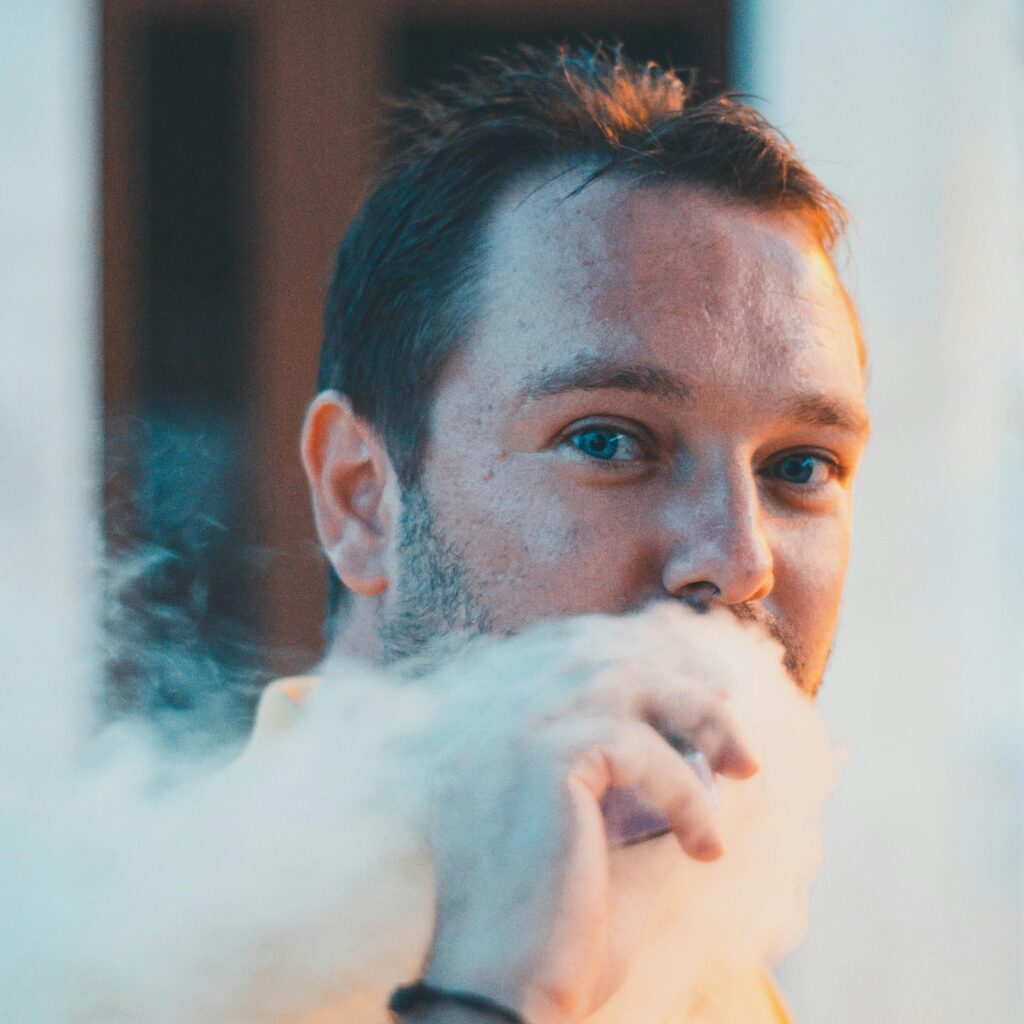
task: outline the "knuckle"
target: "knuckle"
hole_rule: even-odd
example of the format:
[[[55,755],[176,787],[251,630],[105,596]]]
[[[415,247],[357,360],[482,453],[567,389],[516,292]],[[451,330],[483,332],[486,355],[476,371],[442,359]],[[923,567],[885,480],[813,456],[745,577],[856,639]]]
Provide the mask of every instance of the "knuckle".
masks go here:
[[[693,730],[696,735],[709,742],[729,742],[733,737],[736,730],[734,721],[724,701],[716,699],[703,705],[694,723]]]
[[[692,822],[699,817],[705,810],[703,799],[693,783],[688,779],[684,781],[682,779],[666,805],[666,810],[674,820]]]

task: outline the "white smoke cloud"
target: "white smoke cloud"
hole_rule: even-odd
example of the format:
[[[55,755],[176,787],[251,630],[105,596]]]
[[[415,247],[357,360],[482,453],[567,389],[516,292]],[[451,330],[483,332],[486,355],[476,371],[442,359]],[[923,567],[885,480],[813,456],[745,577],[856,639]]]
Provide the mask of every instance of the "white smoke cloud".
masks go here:
[[[141,730],[124,724],[101,734],[75,772],[40,777],[8,775],[0,788],[0,877],[5,891],[0,926],[0,1017],[29,1024],[270,1024],[386,1021],[389,991],[417,977],[433,930],[434,886],[426,838],[440,755],[449,739],[470,729],[485,736],[528,707],[533,714],[565,696],[551,681],[569,665],[581,678],[601,665],[628,665],[615,684],[628,688],[630,673],[662,671],[665,665],[714,665],[716,680],[728,682],[731,708],[762,768],[743,783],[715,777],[719,801],[715,814],[727,853],[712,865],[688,860],[671,836],[612,851],[612,942],[632,964],[625,981],[593,1016],[594,1024],[683,1019],[708,970],[739,970],[786,955],[803,933],[807,889],[818,867],[820,806],[836,778],[837,758],[818,713],[782,670],[780,649],[752,625],[739,625],[726,613],[698,616],[682,609],[662,607],[626,619],[592,616],[547,625],[518,637],[482,642],[439,662],[399,676],[336,660],[292,726],[223,768],[168,763]],[[4,702],[32,699],[12,687]]]

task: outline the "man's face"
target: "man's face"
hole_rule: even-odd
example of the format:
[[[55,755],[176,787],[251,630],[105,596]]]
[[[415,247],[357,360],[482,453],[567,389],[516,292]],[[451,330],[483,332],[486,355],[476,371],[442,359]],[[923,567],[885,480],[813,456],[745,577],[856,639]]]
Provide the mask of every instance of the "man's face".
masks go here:
[[[853,477],[865,439],[864,385],[855,325],[831,266],[800,217],[763,212],[682,186],[638,188],[612,181],[596,182],[571,200],[563,177],[552,183],[524,185],[502,200],[490,225],[480,313],[474,335],[448,366],[436,393],[421,486],[392,554],[398,584],[385,599],[382,632],[385,643],[417,624],[425,636],[440,627],[516,631],[536,620],[576,613],[629,611],[661,598],[730,606],[739,617],[761,620],[785,644],[794,676],[811,692],[820,682],[835,631],[849,547]]]

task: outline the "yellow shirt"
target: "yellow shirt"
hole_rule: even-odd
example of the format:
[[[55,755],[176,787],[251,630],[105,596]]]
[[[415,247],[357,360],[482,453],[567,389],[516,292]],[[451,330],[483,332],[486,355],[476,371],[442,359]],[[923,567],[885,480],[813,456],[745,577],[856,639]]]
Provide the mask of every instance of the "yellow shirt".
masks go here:
[[[660,1024],[794,1024],[770,973],[765,969],[741,973],[730,971],[712,972],[702,982],[698,996],[683,1017],[665,1021]],[[281,679],[269,685],[261,696],[249,746],[257,744],[287,728],[298,717],[303,702],[320,682],[316,675]],[[329,1009],[307,1020],[304,1024],[341,1024]]]

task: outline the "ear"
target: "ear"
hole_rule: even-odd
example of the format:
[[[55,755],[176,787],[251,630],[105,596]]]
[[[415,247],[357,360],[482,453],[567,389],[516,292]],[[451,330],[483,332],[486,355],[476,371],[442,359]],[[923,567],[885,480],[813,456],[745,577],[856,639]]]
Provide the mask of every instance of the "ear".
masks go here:
[[[387,483],[393,474],[384,445],[369,425],[354,412],[348,398],[335,391],[326,391],[318,395],[307,412],[301,438],[301,454],[310,487],[316,526],[323,549],[342,582],[356,593],[365,596],[377,596],[387,589],[389,581],[386,566],[386,549],[392,520],[386,498]]]

